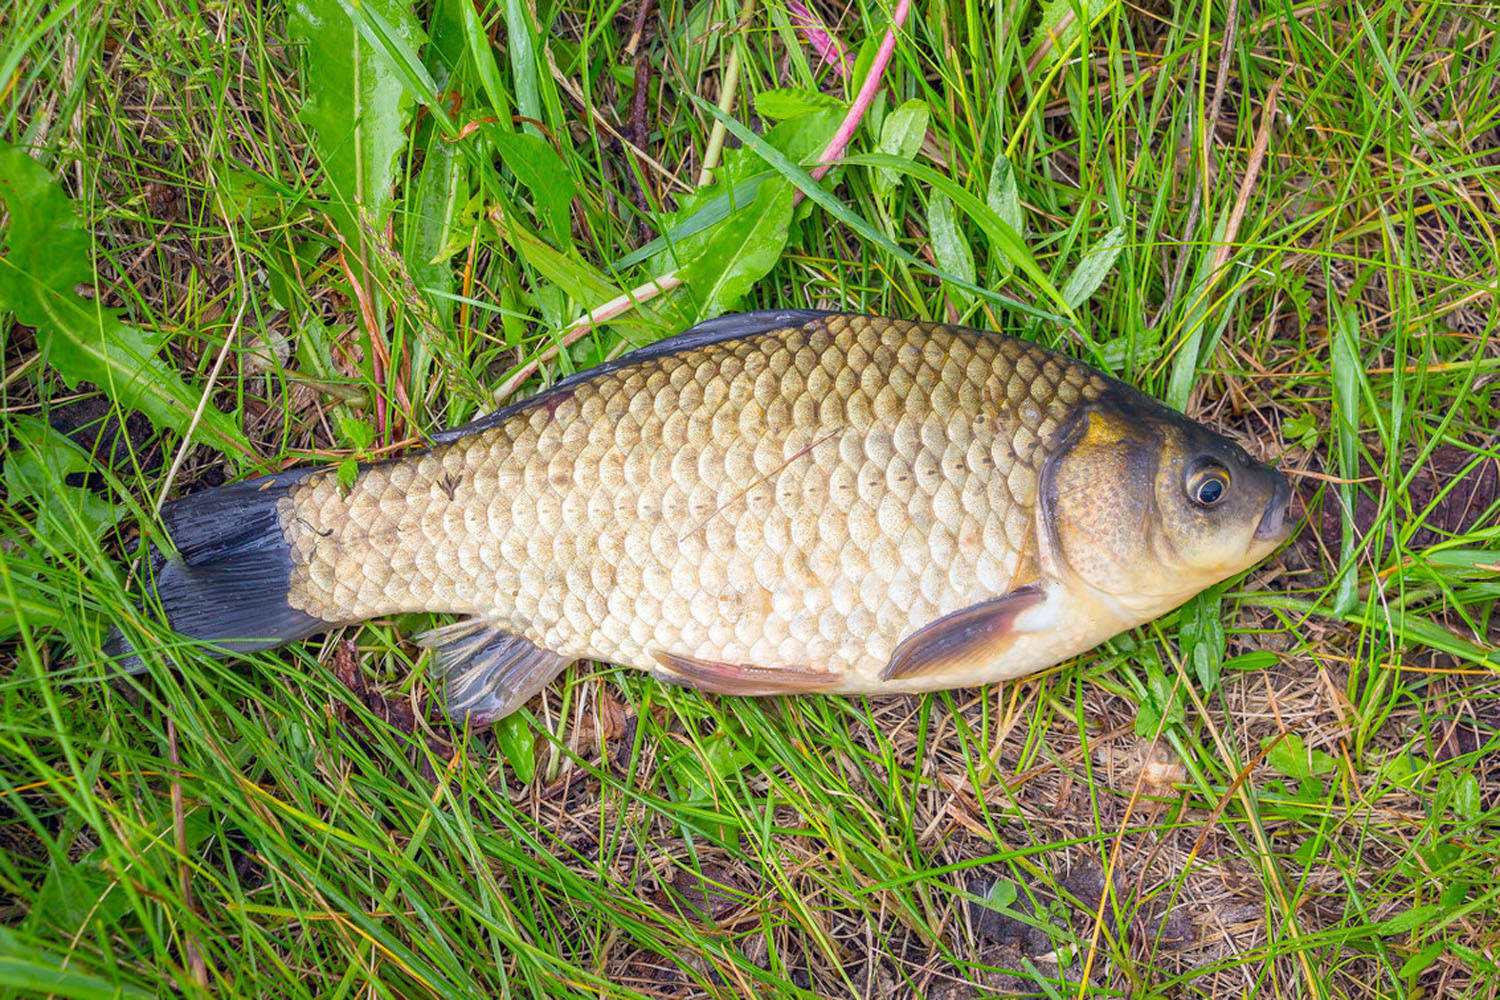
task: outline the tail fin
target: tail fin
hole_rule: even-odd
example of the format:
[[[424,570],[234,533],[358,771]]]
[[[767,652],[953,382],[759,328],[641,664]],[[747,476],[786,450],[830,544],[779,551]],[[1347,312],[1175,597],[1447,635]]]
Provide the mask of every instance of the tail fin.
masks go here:
[[[183,636],[210,641],[227,650],[248,651],[271,648],[325,629],[330,625],[288,605],[292,552],[280,526],[276,505],[291,487],[319,469],[299,469],[209,490],[174,501],[162,509],[162,519],[179,554],[171,559],[152,551],[150,584],[171,627]],[[119,657],[118,666],[130,673],[145,669],[132,645],[114,628],[104,646],[106,656]]]

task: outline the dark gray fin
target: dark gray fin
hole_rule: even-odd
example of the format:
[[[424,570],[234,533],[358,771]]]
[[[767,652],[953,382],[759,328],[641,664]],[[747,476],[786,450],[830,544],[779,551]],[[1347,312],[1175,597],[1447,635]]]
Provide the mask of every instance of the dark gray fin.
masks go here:
[[[444,679],[443,706],[446,714],[456,723],[467,721],[476,728],[491,724],[521,707],[571,663],[572,659],[539,647],[497,625],[476,617],[425,632],[416,638],[418,645],[438,651],[437,669]]]
[[[1014,637],[1014,621],[1023,612],[1043,601],[1041,587],[1028,584],[1006,594],[948,614],[915,631],[899,644],[881,675],[882,680],[901,679],[962,668],[997,655]]]
[[[161,519],[178,554],[171,558],[152,550],[147,583],[174,631],[191,638],[210,641],[225,650],[242,652],[272,648],[327,629],[330,624],[291,607],[287,602],[293,555],[281,527],[275,506],[291,487],[318,470],[300,469],[211,489],[173,501],[162,509]],[[119,658],[116,666],[130,673],[140,672],[145,666],[117,627],[112,629],[103,647],[104,655]]]
[[[830,688],[841,680],[842,674],[806,668],[792,667],[772,668],[716,662],[653,650],[652,655],[664,670],[655,674],[661,679],[683,684],[705,692],[734,695],[764,695],[809,693]]]
[[[806,310],[779,310],[750,312],[723,316],[700,323],[680,333],[625,354],[616,359],[566,377],[541,393],[510,405],[465,424],[433,433],[430,437],[435,444],[444,444],[491,428],[519,413],[571,392],[574,387],[587,380],[631,366],[703,346],[805,325],[810,322],[840,314],[832,311]]]

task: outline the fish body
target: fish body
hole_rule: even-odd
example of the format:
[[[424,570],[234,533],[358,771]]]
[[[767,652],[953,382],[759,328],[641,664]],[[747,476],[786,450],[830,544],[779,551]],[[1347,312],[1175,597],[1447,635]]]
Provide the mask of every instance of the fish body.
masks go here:
[[[1054,664],[1174,607],[1201,589],[1258,561],[1285,538],[1286,481],[1225,439],[1093,369],[1026,341],[972,329],[856,315],[791,312],[729,316],[576,377],[465,428],[443,433],[430,451],[363,468],[350,488],[331,470],[300,470],[188,498],[166,517],[182,558],[163,563],[157,586],[170,623],[188,634],[256,649],[331,626],[398,612],[447,612],[468,617],[423,638],[439,650],[450,712],[489,721],[518,707],[569,662],[589,658],[639,668],[669,680],[726,693],[922,691],[1005,680]],[[240,590],[265,577],[243,619],[205,608],[218,567],[237,562]],[[240,509],[234,537],[194,548],[194,539]],[[256,560],[235,554],[254,542]]]

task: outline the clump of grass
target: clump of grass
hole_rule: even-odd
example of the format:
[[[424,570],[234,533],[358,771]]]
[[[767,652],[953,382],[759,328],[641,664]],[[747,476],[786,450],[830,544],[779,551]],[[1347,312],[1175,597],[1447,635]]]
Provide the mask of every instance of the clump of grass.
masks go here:
[[[9,992],[65,995],[579,995],[1202,996],[1493,995],[1500,888],[1494,886],[1498,494],[1495,293],[1500,114],[1493,21],[1481,7],[1034,4],[913,6],[850,151],[819,188],[808,178],[893,17],[881,4],[749,5],[306,4],[300,13],[155,0],[96,6],[22,2],[0,14],[0,134],[56,191],[0,216],[0,416],[7,447],[0,486],[0,985]],[[176,643],[133,611],[128,577],[162,497],[292,463],[368,460],[496,405],[495,389],[556,377],[733,306],[852,308],[1007,329],[1073,351],[1223,429],[1294,475],[1307,524],[1266,566],[1073,663],[1017,684],[924,697],[733,700],[676,691],[601,664],[580,668],[492,736],[462,738],[428,722],[408,621],[380,622],[230,665]],[[97,649],[104,622],[154,630],[164,646],[142,679],[102,682]],[[75,210],[83,241],[32,240],[65,267],[23,267],[21,220],[63,230]],[[809,17],[851,51],[849,77],[807,44]],[[71,320],[18,304],[22,279],[37,302],[67,305]],[[80,350],[138,345],[84,370]]]

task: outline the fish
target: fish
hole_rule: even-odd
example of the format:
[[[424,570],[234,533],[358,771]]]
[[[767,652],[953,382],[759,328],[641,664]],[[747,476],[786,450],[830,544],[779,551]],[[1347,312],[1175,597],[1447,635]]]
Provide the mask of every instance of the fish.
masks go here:
[[[175,553],[154,555],[147,585],[172,629],[223,654],[267,649],[337,627],[406,611],[463,615],[415,638],[432,651],[442,706],[454,722],[487,726],[523,706],[571,663],[585,659],[636,668],[664,681],[724,695],[920,692],[1006,681],[1058,664],[1176,607],[1204,588],[1255,566],[1290,536],[1288,480],[1234,442],[1096,369],[1026,340],[973,328],[847,313],[783,309],[721,317],[583,372],[471,423],[434,434],[425,450],[361,467],[350,485],[331,467],[302,467],[192,494],[164,506],[161,517]],[[106,650],[128,669],[143,669],[137,653],[117,631]]]

